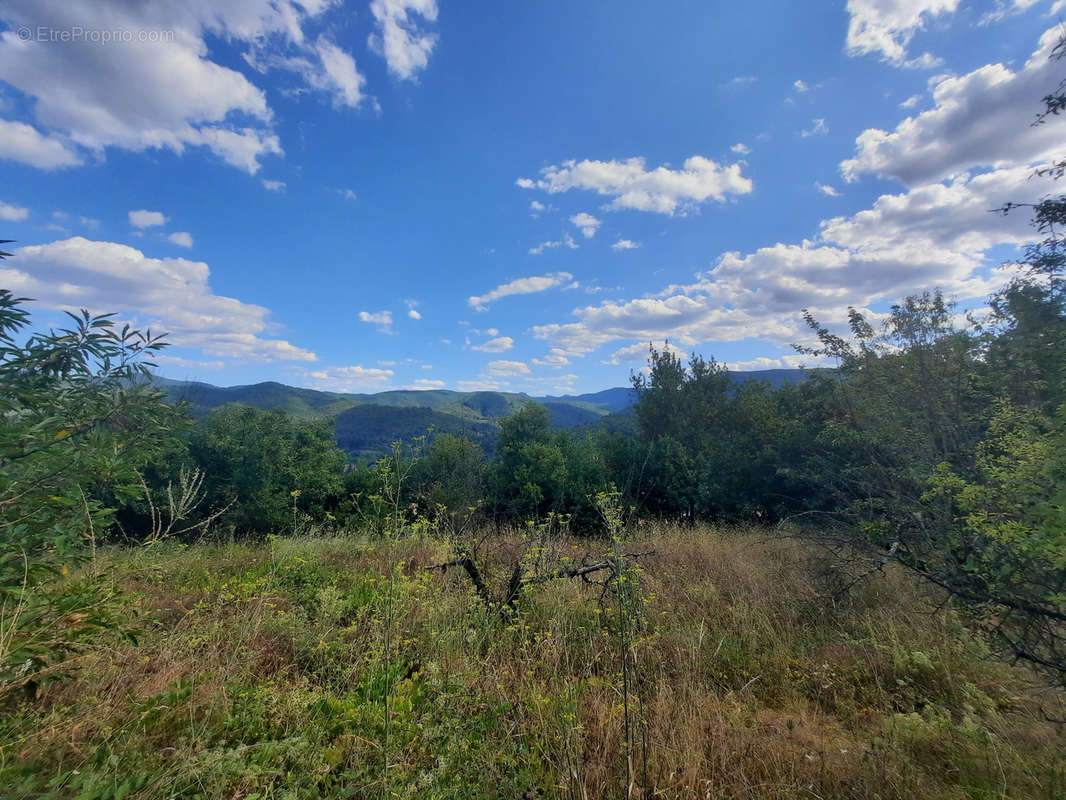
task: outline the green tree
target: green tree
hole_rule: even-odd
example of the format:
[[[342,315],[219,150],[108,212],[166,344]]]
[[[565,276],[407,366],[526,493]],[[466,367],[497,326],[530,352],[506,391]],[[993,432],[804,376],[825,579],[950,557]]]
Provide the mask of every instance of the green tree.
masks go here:
[[[152,356],[165,345],[158,336],[116,325],[111,315],[71,314],[69,328],[25,335],[30,322],[24,299],[0,289],[0,687],[31,686],[46,676],[53,677],[67,655],[90,642],[100,629],[116,627],[114,591],[96,574],[70,581],[60,578],[79,562],[94,556],[97,543],[108,535],[118,505],[142,492],[140,470],[172,442],[187,420],[183,410],[166,404],[162,395],[147,382]]]
[[[540,519],[550,511],[562,512],[567,478],[566,458],[552,433],[550,412],[543,406],[531,403],[524,406],[510,416],[501,420],[498,447],[499,457],[494,466],[492,483],[495,502],[498,510],[507,518],[522,521]]]
[[[314,517],[322,517],[338,500],[343,488],[342,475],[346,459],[334,442],[331,424],[325,420],[304,420],[295,418],[280,410],[264,411],[248,406],[232,405],[218,408],[199,422],[189,437],[189,453],[210,483],[209,505],[223,507],[236,495],[237,501],[223,519],[242,534],[262,534],[292,530],[294,509]]]

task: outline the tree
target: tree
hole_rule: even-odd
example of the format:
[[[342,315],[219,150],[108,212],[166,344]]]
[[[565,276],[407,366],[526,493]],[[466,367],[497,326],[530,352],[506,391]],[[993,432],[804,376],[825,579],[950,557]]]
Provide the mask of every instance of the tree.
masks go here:
[[[58,580],[76,563],[94,555],[97,542],[108,534],[118,505],[141,493],[140,469],[171,442],[185,424],[185,411],[169,405],[147,381],[152,356],[166,344],[150,333],[116,325],[111,315],[69,314],[71,327],[32,334],[20,341],[30,322],[24,299],[0,289],[0,691],[16,686],[32,687],[46,677],[53,677],[68,654],[86,645],[103,628],[117,627],[114,590],[92,573],[77,580]]]
[[[263,534],[292,529],[294,511],[320,517],[337,502],[343,489],[342,473],[346,459],[335,443],[330,422],[318,419],[304,420],[294,418],[281,410],[263,411],[249,406],[231,405],[218,408],[199,422],[189,437],[189,451],[197,466],[204,471],[210,484],[209,505],[220,508],[237,496],[237,502],[222,519],[243,534]]]

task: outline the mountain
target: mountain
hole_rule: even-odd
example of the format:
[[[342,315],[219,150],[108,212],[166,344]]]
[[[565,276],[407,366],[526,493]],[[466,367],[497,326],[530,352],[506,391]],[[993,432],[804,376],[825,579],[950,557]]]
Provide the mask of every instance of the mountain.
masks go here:
[[[483,391],[463,392],[448,390],[394,390],[369,394],[331,392],[288,386],[274,381],[225,388],[202,382],[181,382],[157,376],[152,380],[173,402],[186,401],[194,416],[201,416],[222,405],[238,403],[266,410],[281,409],[299,417],[329,417],[335,420],[338,445],[353,457],[373,457],[386,453],[393,441],[408,441],[427,432],[462,434],[481,442],[488,451],[494,446],[499,420],[532,401],[542,404],[550,410],[554,426],[561,428],[583,427],[616,431],[633,431],[635,424],[631,410],[637,395],[631,387],[617,387],[587,394],[537,397],[521,393]],[[730,373],[736,383],[754,379],[766,381],[774,388],[808,379],[799,368]]]

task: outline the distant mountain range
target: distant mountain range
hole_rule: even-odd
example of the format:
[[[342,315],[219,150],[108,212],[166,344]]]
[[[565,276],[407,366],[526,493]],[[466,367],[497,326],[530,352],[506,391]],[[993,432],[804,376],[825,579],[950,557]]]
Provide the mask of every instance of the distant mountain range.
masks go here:
[[[275,382],[226,387],[199,382],[176,381],[156,376],[154,382],[174,401],[186,401],[195,417],[203,415],[220,406],[233,403],[253,406],[264,410],[281,409],[300,417],[329,417],[335,419],[337,444],[354,458],[375,458],[387,452],[393,441],[407,441],[429,432],[462,434],[479,441],[488,451],[494,447],[499,420],[532,401],[548,407],[556,428],[590,426],[618,431],[633,430],[635,421],[631,410],[636,398],[633,388],[619,387],[586,394],[536,397],[521,393],[487,391],[465,392],[446,390],[398,390],[367,394],[340,393],[294,387]],[[775,388],[785,383],[806,381],[806,375],[799,368],[730,373],[736,383],[752,379],[764,380]]]

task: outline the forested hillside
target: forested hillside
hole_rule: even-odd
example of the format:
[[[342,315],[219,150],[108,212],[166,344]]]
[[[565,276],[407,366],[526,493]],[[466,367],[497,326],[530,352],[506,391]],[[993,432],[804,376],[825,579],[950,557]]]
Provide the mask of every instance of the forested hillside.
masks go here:
[[[281,410],[301,418],[334,418],[337,443],[352,459],[381,457],[389,452],[394,441],[409,443],[420,437],[448,433],[471,436],[492,451],[499,428],[498,421],[529,403],[537,403],[549,409],[553,428],[575,428],[587,426],[605,430],[631,430],[632,426],[624,417],[631,415],[637,396],[633,389],[621,387],[582,395],[535,397],[519,394],[486,391],[462,392],[443,390],[390,391],[373,394],[349,394],[305,389],[269,382],[247,386],[219,387],[204,383],[175,381],[155,376],[152,380],[172,402],[185,403],[193,417],[203,416],[219,406],[236,403],[266,410]],[[730,372],[730,380],[739,385],[753,379],[774,388],[807,380],[807,373],[799,369]]]

